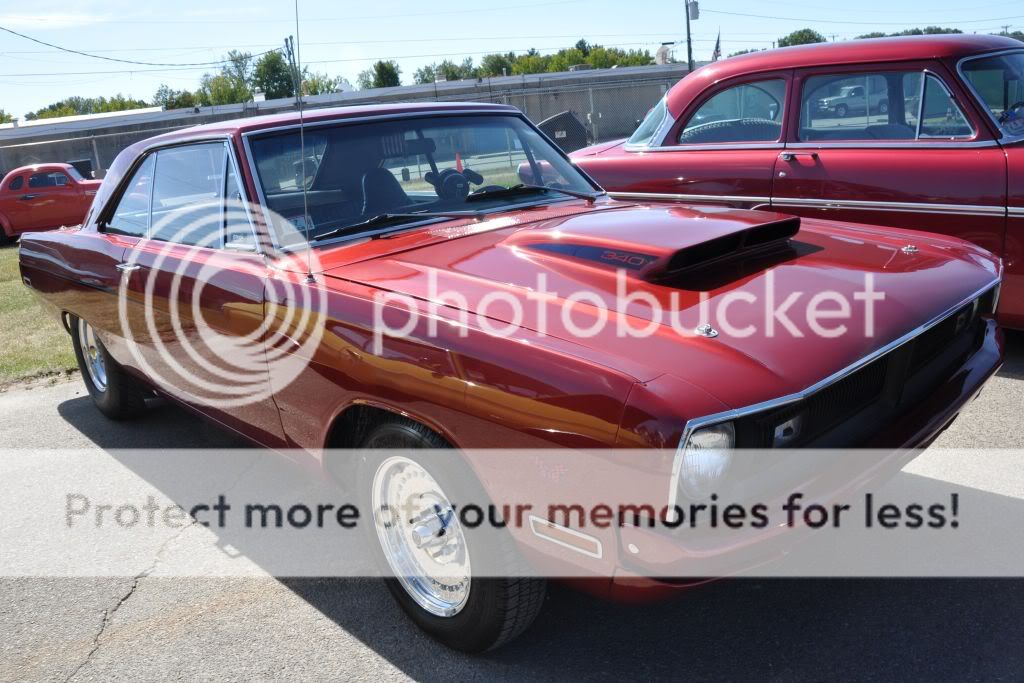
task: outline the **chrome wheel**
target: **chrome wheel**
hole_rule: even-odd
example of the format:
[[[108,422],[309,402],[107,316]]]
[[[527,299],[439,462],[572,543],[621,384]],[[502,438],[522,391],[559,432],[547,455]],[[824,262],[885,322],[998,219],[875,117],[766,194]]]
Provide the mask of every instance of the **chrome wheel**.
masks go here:
[[[376,470],[372,484],[372,506],[377,534],[384,555],[395,577],[413,600],[426,611],[437,616],[450,617],[460,613],[469,598],[471,573],[470,560],[465,537],[454,508],[438,483],[424,468],[408,458],[395,456],[385,459]]]
[[[93,329],[84,320],[78,319],[78,336],[81,349],[85,362],[86,369],[93,384],[97,391],[105,392],[108,386],[107,373],[104,358],[99,341],[96,337]]]

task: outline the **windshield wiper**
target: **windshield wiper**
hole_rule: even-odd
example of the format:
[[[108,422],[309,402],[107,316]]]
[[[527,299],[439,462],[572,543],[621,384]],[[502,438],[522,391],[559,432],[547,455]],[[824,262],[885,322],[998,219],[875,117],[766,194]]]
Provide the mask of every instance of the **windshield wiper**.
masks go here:
[[[398,222],[419,219],[442,218],[467,218],[480,219],[481,213],[472,211],[433,212],[425,211],[423,212],[395,213],[381,213],[359,222],[334,229],[314,237],[312,241],[317,242],[337,237],[360,232],[368,228],[383,226]]]
[[[592,202],[604,193],[596,192],[586,192],[556,187],[520,183],[506,188],[477,190],[466,198],[467,203],[475,200],[531,192],[556,192]]]

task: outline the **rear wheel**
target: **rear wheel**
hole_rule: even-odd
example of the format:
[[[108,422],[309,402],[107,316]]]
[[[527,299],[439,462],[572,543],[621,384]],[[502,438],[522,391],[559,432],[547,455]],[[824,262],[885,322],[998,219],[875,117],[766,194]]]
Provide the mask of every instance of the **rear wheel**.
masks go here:
[[[145,410],[145,393],[138,385],[111,357],[91,326],[81,318],[71,317],[71,324],[73,345],[81,375],[88,391],[98,409],[109,418],[117,420],[127,419],[137,416]]]
[[[848,106],[844,104],[838,104],[835,110],[837,117],[841,118],[845,118],[849,111]]]
[[[396,417],[374,427],[361,446],[368,449],[389,449],[378,456],[368,452],[359,463],[358,481],[363,510],[400,512],[366,525],[371,545],[381,569],[391,576],[384,580],[398,604],[419,627],[448,647],[467,652],[480,652],[500,647],[527,629],[542,608],[547,588],[543,579],[513,575],[502,577],[479,577],[473,571],[498,559],[503,567],[514,567],[521,561],[514,540],[504,532],[486,552],[473,544],[474,538],[461,527],[453,502],[483,500],[481,487],[455,452],[439,461],[418,457],[413,449],[449,449],[449,445],[435,433],[414,421]]]
[[[879,104],[879,114],[887,114],[889,109],[887,100],[882,100]]]

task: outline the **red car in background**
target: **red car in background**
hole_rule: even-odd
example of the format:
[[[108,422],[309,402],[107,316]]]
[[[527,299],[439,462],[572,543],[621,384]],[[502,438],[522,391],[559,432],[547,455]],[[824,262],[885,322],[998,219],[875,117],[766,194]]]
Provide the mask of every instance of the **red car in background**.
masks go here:
[[[9,172],[4,178],[0,187],[0,241],[11,241],[24,232],[44,230],[81,224],[101,184],[100,180],[86,179],[71,164],[57,163],[22,167]]]
[[[731,58],[703,67],[676,84],[650,112],[631,138],[575,151],[572,159],[614,196],[631,199],[721,203],[746,208],[768,207],[791,214],[938,232],[965,238],[1004,258],[1006,270],[999,320],[1007,326],[1024,329],[1024,43],[1003,36],[951,35],[853,41],[778,49]]]

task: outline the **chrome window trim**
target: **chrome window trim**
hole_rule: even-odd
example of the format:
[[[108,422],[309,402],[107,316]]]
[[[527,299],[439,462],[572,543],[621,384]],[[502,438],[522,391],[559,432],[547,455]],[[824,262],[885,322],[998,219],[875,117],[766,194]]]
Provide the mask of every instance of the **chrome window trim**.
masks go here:
[[[785,143],[779,141],[775,142],[743,143],[745,142],[687,145],[679,144],[665,145],[656,147],[636,146],[624,145],[624,151],[633,152],[672,152],[695,151],[728,150],[737,150],[744,151],[754,149],[781,149],[785,148]]]
[[[888,202],[856,200],[773,197],[771,201],[772,206],[816,207],[841,209],[931,213],[970,215],[1005,216],[1007,211],[1006,207],[1002,205],[976,205],[942,204],[918,202]]]
[[[1024,54],[1024,48],[1008,48],[1002,50],[963,57],[956,63],[956,70],[962,82],[975,99],[975,104],[979,106],[995,127],[995,129],[1000,136],[999,141],[1004,144],[1009,144],[1024,141],[1024,134],[1013,136],[1006,135],[997,119],[992,113],[985,101],[974,87],[973,83],[966,76],[963,70],[963,66],[966,62],[1017,53]]]
[[[987,293],[1001,284],[1000,276],[936,317],[867,355],[850,365],[801,391],[741,408],[728,410],[705,416],[688,420],[685,425],[674,457],[669,486],[668,506],[671,511],[678,503],[678,480],[680,475],[681,461],[685,446],[693,432],[699,429],[723,422],[735,420],[753,414],[770,410],[803,400],[832,385],[876,360],[909,342],[953,315],[964,306]]]
[[[1007,212],[1008,216],[1015,217],[1024,217],[1024,207],[1008,207]]]
[[[111,194],[106,205],[96,219],[97,226],[107,222],[120,202],[129,182],[133,179],[135,173],[147,157],[165,149],[215,142],[221,142],[234,168],[236,177],[244,197],[247,192],[239,172],[240,168],[230,133],[218,133],[216,134],[204,134],[168,141],[154,141],[142,148],[137,156],[134,164],[126,171],[119,184]],[[220,249],[229,253],[251,254],[262,255],[259,237],[255,228],[247,197],[246,200],[246,213],[251,231],[257,244],[253,251],[245,250]],[[146,235],[137,239],[152,239],[149,234],[152,229],[152,195],[155,185],[156,163],[154,158],[154,180],[150,187],[150,220]],[[115,196],[117,201],[112,201]]]

